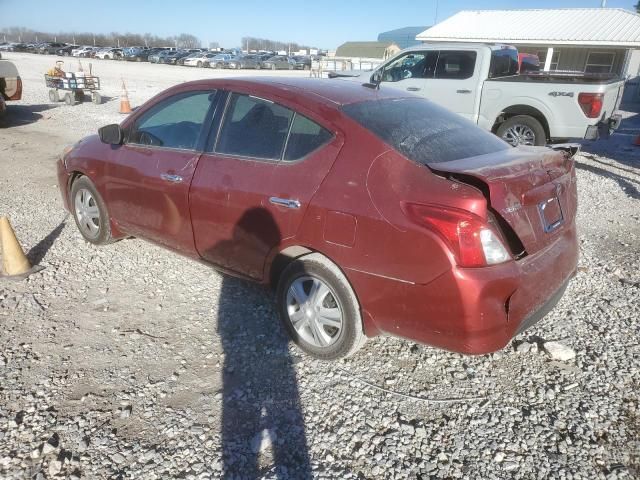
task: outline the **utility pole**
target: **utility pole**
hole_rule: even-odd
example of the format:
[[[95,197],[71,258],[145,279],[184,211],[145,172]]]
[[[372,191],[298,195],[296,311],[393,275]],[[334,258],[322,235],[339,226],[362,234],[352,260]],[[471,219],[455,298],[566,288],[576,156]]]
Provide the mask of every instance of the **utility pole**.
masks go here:
[[[435,12],[434,25],[437,24],[438,15],[439,5],[439,0],[436,0],[436,7]]]
[[[606,8],[606,0],[602,0],[601,3],[601,8]]]

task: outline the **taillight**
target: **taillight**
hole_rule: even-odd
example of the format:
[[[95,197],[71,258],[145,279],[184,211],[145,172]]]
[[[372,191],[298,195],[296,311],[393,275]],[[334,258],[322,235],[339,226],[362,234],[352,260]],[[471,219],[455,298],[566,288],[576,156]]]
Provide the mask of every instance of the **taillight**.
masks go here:
[[[601,93],[580,93],[578,96],[578,102],[584,113],[588,118],[598,118],[601,112],[603,104],[603,99],[604,95]]]
[[[404,209],[409,218],[416,223],[429,228],[443,239],[456,258],[457,264],[463,267],[481,267],[505,262],[511,258],[499,237],[484,220],[472,213],[464,210],[436,205],[404,204]]]

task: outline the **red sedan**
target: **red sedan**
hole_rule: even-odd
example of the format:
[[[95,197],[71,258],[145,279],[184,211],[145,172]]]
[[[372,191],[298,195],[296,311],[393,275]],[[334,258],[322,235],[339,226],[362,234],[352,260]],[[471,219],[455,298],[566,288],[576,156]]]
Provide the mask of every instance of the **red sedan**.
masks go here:
[[[196,81],[175,86],[151,99],[120,125],[109,125],[74,145],[58,162],[59,184],[66,208],[72,212],[84,239],[98,245],[129,236],[144,238],[237,276],[275,286],[278,311],[293,339],[304,351],[318,358],[333,359],[354,353],[367,338],[384,332],[458,352],[480,354],[499,350],[514,336],[544,316],[560,299],[577,266],[575,151],[533,147],[514,148],[458,116],[421,98],[336,80],[263,78]]]

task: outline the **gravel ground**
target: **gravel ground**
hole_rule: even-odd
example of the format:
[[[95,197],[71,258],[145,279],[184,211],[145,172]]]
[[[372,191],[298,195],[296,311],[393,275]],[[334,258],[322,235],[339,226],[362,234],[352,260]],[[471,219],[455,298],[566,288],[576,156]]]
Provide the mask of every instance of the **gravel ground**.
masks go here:
[[[371,339],[355,357],[333,364],[311,360],[289,344],[279,325],[268,292],[134,238],[98,249],[84,242],[62,208],[55,180],[54,161],[64,145],[122,117],[117,113],[120,76],[128,80],[134,105],[176,82],[225,74],[221,72],[157,65],[94,61],[94,72],[102,76],[105,94],[113,98],[104,105],[50,105],[41,75],[54,58],[30,55],[6,54],[18,63],[25,85],[24,100],[12,106],[0,134],[0,214],[8,214],[32,261],[46,268],[22,282],[0,280],[0,478],[256,478],[413,478],[623,479],[640,478],[640,208],[640,147],[631,147],[631,138],[640,132],[639,116],[629,112],[617,139],[586,144],[578,161],[581,257],[579,271],[558,307],[540,324],[521,335],[506,349],[491,355],[467,357],[389,337]]]

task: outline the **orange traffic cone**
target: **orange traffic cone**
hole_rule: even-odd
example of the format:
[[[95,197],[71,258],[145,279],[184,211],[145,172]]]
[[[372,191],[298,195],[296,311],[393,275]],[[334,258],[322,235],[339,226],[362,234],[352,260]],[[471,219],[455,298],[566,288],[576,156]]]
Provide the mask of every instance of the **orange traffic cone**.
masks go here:
[[[2,273],[6,276],[16,276],[28,274],[32,270],[31,266],[20,245],[11,226],[7,217],[0,217],[0,245],[2,249]]]
[[[640,146],[640,134],[638,135],[637,135],[633,143],[634,145],[639,146]]]
[[[128,98],[128,94],[126,88],[126,86],[123,79],[122,82],[122,90],[120,102],[120,108],[119,113],[124,114],[128,114],[132,112],[130,102]]]

